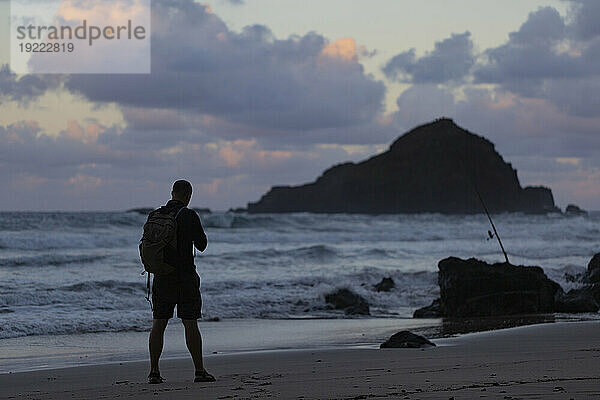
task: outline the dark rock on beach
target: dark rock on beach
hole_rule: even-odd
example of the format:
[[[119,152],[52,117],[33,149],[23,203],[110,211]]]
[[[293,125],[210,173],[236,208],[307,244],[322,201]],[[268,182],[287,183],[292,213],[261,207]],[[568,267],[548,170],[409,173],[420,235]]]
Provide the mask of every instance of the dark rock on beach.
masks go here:
[[[562,290],[560,286],[548,278],[540,267],[530,266],[516,266],[505,263],[489,264],[472,258],[467,260],[451,257],[439,262],[438,282],[440,287],[440,294],[441,306],[444,316],[453,317],[480,316],[492,316],[554,312],[554,297]]]
[[[505,212],[520,211],[530,213],[561,212],[556,207],[550,189],[542,187],[521,187],[516,170],[502,158],[491,142],[456,125],[451,119],[442,118],[418,127],[401,136],[391,144],[388,150],[359,163],[346,162],[329,168],[316,181],[298,186],[275,186],[258,201],[248,204],[248,213],[314,212],[319,213],[409,213],[434,212],[449,214],[466,214],[483,212],[475,187],[479,190],[490,212]]]
[[[590,260],[586,274],[581,281],[586,285],[565,293],[559,284],[549,279],[540,267],[515,266],[507,263],[499,263],[491,265],[473,258],[466,260],[452,257],[439,261],[438,283],[440,287],[440,298],[433,301],[431,305],[414,311],[413,318],[451,317],[487,317],[526,314],[552,313],[556,312],[571,313],[597,312],[600,308],[600,252]]]
[[[490,264],[473,258],[467,260],[451,257],[439,262],[438,283],[440,287],[440,296],[439,305],[440,315],[446,317],[475,317],[546,313],[553,313],[555,306],[555,297],[562,292],[561,286],[546,277],[541,267],[517,266],[505,263]],[[415,311],[415,315],[424,315],[435,303],[431,306]]]
[[[573,289],[566,293],[560,293],[556,300],[556,312],[572,313],[597,312],[600,308],[600,253],[596,253],[592,258],[588,264],[587,270],[582,279],[578,279],[586,286],[577,289]]]
[[[600,253],[596,253],[590,261],[587,268],[586,275],[583,282],[590,283],[600,283]]]
[[[570,204],[566,207],[565,212],[566,213],[564,214],[574,216],[585,215],[589,214],[587,212],[576,205],[572,204]]]
[[[393,335],[386,341],[380,345],[380,348],[416,348],[436,346],[435,344],[424,337],[414,334],[409,331],[402,331]]]
[[[374,285],[374,289],[378,292],[388,292],[392,289],[395,288],[395,283],[391,277],[384,277],[378,284]]]
[[[350,315],[369,315],[370,313],[369,306],[366,300],[361,296],[345,288],[325,295],[325,301],[330,304],[336,309],[344,310],[345,314]]]
[[[557,296],[555,308],[555,312],[571,313],[597,312],[600,308],[600,284],[591,284],[578,289],[573,289],[566,293],[562,292]]]
[[[443,316],[440,304],[440,299],[438,298],[433,301],[431,305],[418,309],[413,313],[413,318],[439,318]]]

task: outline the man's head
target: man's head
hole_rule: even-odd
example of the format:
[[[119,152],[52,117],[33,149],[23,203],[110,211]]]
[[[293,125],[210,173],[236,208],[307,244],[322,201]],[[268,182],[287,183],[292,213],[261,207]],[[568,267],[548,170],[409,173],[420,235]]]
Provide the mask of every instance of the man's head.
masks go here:
[[[172,195],[172,199],[181,201],[187,206],[190,201],[192,193],[192,187],[191,183],[185,180],[178,180],[174,182],[171,194]]]

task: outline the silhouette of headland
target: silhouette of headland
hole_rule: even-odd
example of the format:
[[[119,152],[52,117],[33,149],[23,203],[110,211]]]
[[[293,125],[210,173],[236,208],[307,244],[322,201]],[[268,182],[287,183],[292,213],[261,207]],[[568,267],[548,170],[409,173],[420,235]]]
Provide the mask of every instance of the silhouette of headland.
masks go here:
[[[517,212],[536,213],[561,212],[555,205],[551,189],[544,187],[521,187],[516,170],[496,151],[493,143],[456,125],[452,119],[441,118],[415,128],[396,139],[385,152],[358,163],[346,162],[329,168],[314,182],[297,186],[273,186],[259,201],[248,204],[248,213],[280,213],[291,212],[383,214],[390,213],[417,213],[470,214],[483,212],[481,203],[477,196],[477,189],[481,194],[490,212]]]

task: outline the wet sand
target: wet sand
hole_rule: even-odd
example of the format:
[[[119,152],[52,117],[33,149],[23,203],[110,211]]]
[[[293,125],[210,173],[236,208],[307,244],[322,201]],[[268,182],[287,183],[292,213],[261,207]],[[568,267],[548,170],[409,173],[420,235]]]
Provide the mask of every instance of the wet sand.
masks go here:
[[[148,362],[121,363],[7,374],[0,375],[0,399],[99,399],[103,398],[226,399],[266,398],[281,399],[480,399],[581,399],[600,398],[600,322],[574,322],[536,325],[434,340],[438,347],[425,349],[335,349],[275,351],[207,356],[205,365],[218,379],[217,383],[207,384],[192,383],[193,367],[190,359],[164,360],[161,365],[162,374],[168,380],[160,385],[147,385],[146,380]]]

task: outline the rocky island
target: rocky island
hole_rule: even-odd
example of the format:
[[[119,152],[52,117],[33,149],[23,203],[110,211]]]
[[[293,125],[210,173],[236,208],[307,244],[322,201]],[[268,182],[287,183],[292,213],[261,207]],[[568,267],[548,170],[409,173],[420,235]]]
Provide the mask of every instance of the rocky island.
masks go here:
[[[493,143],[456,125],[452,119],[441,118],[432,122],[415,128],[401,136],[391,144],[388,150],[358,163],[347,162],[329,168],[314,182],[298,186],[274,186],[257,202],[249,203],[247,209],[249,213],[275,213],[298,212],[331,213],[367,213],[371,214],[431,212],[449,214],[468,214],[484,212],[476,191],[482,195],[490,212],[516,212],[537,213],[560,212],[555,205],[551,189],[543,187],[521,187],[516,170],[496,151]]]

